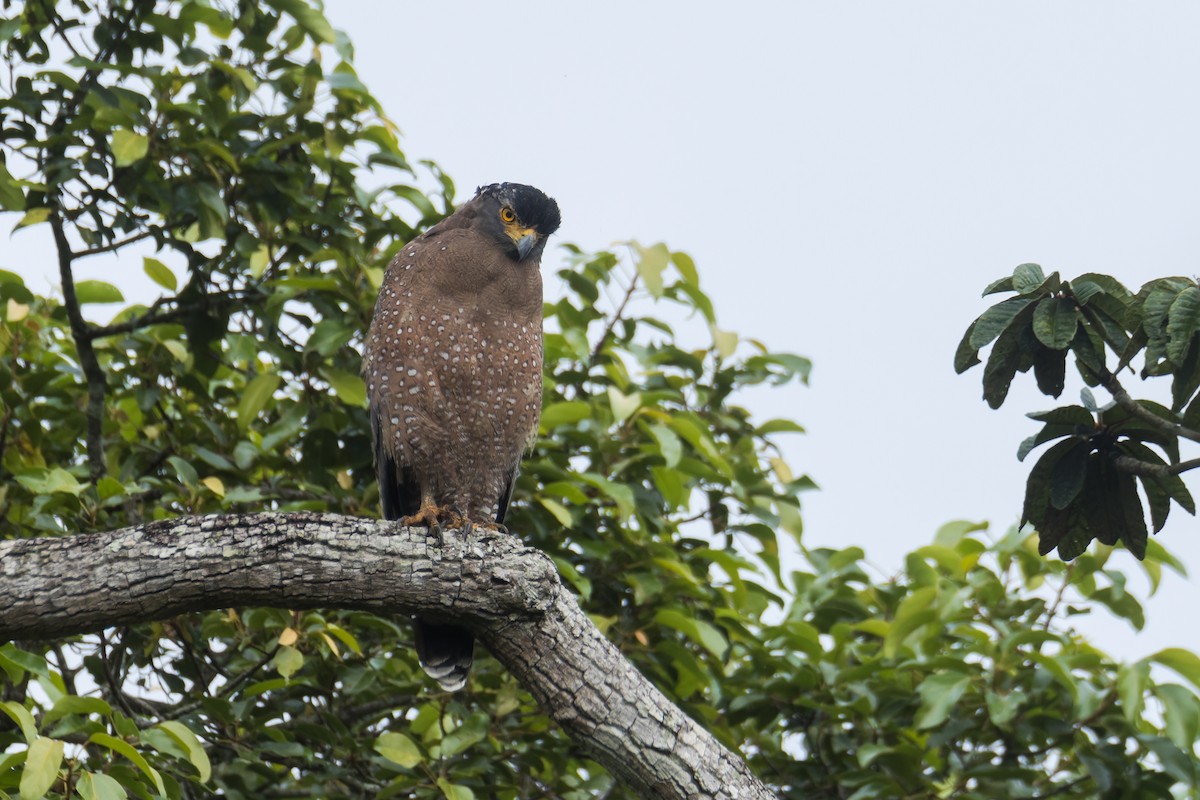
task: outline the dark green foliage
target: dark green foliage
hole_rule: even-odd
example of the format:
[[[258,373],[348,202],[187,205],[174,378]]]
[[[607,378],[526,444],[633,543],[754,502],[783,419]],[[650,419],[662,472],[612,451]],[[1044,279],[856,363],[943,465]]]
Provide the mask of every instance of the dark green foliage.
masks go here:
[[[1172,500],[1194,515],[1194,503],[1178,474],[1189,466],[1180,464],[1179,438],[1200,439],[1187,428],[1200,419],[1200,404],[1193,400],[1200,385],[1200,348],[1192,346],[1200,328],[1200,289],[1190,279],[1168,278],[1151,281],[1135,295],[1110,276],[1091,273],[1062,282],[1057,273],[1045,278],[1039,266],[1024,263],[1008,278],[992,283],[984,294],[1013,290],[1019,294],[988,309],[969,327],[954,357],[955,370],[961,372],[980,362],[979,350],[994,341],[983,375],[984,398],[995,409],[1002,404],[1015,373],[1033,367],[1039,390],[1056,398],[1064,390],[1066,357],[1071,354],[1084,383],[1109,389],[1116,401],[1100,410],[1085,389],[1085,404],[1030,416],[1046,425],[1021,445],[1017,456],[1022,459],[1038,445],[1065,437],[1071,438],[1049,449],[1033,466],[1027,484],[1023,519],[1038,528],[1043,555],[1056,550],[1066,560],[1081,554],[1093,539],[1109,545],[1121,542],[1140,559],[1146,552],[1147,528],[1139,482],[1155,533],[1164,526]],[[1173,409],[1128,396],[1117,376],[1141,352],[1145,361],[1142,377],[1172,375]],[[1117,366],[1110,372],[1106,353],[1117,355]]]

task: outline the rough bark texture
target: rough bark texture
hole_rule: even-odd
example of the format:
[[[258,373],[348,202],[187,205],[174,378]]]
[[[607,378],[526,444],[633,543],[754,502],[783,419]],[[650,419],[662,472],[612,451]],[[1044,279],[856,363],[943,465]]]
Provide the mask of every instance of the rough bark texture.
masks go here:
[[[248,514],[176,519],[106,533],[0,542],[0,640],[53,638],[196,611],[251,605],[293,608],[353,608],[451,619],[471,629],[588,754],[646,797],[726,800],[774,797],[738,758],[665,698],[602,636],[561,582],[551,560],[512,536],[480,531],[446,531],[439,541],[420,528],[404,528],[395,523],[320,514]]]

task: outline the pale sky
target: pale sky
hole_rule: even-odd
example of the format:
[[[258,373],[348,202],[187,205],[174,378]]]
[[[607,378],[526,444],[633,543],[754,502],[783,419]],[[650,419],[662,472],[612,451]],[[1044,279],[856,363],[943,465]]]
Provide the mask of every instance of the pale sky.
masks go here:
[[[1155,276],[1200,273],[1200,109],[1194,98],[1200,67],[1200,5],[1186,2],[784,2],[430,3],[327,0],[326,16],[355,42],[358,73],[402,130],[409,159],[433,158],[455,179],[464,200],[476,185],[500,181],[532,183],[558,199],[564,216],[559,239],[597,250],[619,240],[661,241],[693,255],[722,327],[814,359],[812,386],[757,392],[745,402],[759,417],[790,416],[810,432],[783,440],[789,463],[823,487],[804,499],[807,544],[862,547],[888,573],[949,519],[987,519],[999,533],[1018,518],[1028,467],[1015,459],[1016,446],[1039,427],[1023,414],[1077,401],[1078,378],[1058,402],[1037,393],[1031,376],[1018,376],[1006,405],[994,412],[981,401],[981,368],[956,377],[950,363],[960,335],[989,302],[979,298],[984,285],[1030,260],[1070,277],[1088,271],[1110,273],[1134,289]],[[1147,610],[1148,630],[1138,637],[1103,617],[1082,627],[1097,645],[1128,659],[1168,646],[1200,647],[1190,616],[1200,604],[1200,584],[1169,578]],[[1159,541],[1200,572],[1198,522],[1176,508]],[[543,266],[548,276],[560,265],[551,248]],[[1137,571],[1122,552],[1115,564]]]

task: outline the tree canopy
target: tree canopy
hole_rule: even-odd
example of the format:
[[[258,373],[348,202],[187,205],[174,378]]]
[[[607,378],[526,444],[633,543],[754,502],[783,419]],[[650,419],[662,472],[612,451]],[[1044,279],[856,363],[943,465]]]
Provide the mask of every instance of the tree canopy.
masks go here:
[[[544,415],[515,492],[508,527],[550,557],[592,621],[640,671],[783,797],[1197,797],[1200,658],[1176,648],[1124,665],[1077,635],[1069,620],[1098,606],[1139,627],[1143,611],[1103,546],[1075,548],[1073,563],[1040,559],[1033,536],[1018,528],[993,536],[985,524],[949,523],[895,575],[879,575],[861,549],[810,548],[803,542],[799,495],[813,484],[779,456],[777,438],[803,431],[794,420],[757,420],[739,403],[746,388],[807,380],[809,361],[723,329],[691,258],[662,244],[632,244],[613,252],[567,246],[561,295],[546,299]],[[53,233],[62,296],[38,297],[13,273],[0,271],[0,504],[3,538],[67,537],[193,514],[304,511],[375,517],[378,508],[359,352],[384,265],[403,243],[453,208],[455,184],[433,164],[409,164],[390,120],[354,72],[352,45],[309,2],[6,2],[0,29],[0,219]],[[226,797],[633,797],[569,740],[499,662],[482,658],[464,693],[440,694],[418,669],[405,620],[360,610],[245,608],[184,615],[72,637],[0,644],[0,763],[0,795],[25,798]],[[1124,300],[1112,285],[1094,279],[1065,331],[1064,285],[1000,286],[1056,300],[1044,311],[1032,298],[988,338],[977,321],[958,366],[999,335],[989,386],[1027,365],[1053,389],[1058,364],[1040,350],[1100,353],[1120,337],[1103,327]],[[77,281],[78,264],[101,256],[146,273],[163,291],[151,305],[125,304],[120,281]],[[1144,570],[1155,588],[1164,569],[1183,570],[1162,546],[1141,537]],[[1083,494],[1058,487],[1060,467],[1046,490],[1066,509]],[[1146,462],[1132,440],[1163,446],[1147,433],[1113,445]],[[1047,544],[1055,520],[1026,511]],[[117,312],[103,325],[90,310],[103,303]],[[1149,481],[1181,505],[1183,496],[1153,476]]]

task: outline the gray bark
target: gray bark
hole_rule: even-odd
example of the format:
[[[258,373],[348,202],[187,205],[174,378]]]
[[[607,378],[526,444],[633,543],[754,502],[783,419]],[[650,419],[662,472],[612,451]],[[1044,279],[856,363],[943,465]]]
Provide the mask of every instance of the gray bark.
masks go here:
[[[425,530],[382,521],[308,513],[225,515],[157,522],[107,533],[0,542],[0,639],[48,639],[198,611],[250,605],[292,608],[350,608],[448,618],[471,629],[585,752],[645,797],[725,800],[774,797],[738,758],[669,701],[629,663],[590,621],[560,580],[551,559],[510,535],[478,531],[444,531],[440,542]]]

